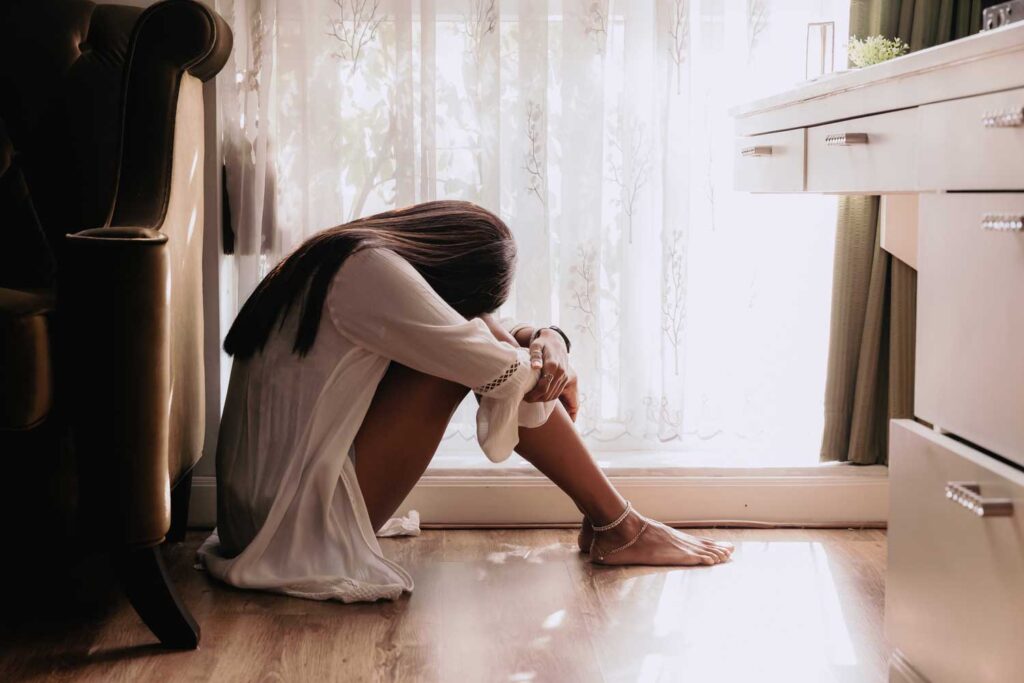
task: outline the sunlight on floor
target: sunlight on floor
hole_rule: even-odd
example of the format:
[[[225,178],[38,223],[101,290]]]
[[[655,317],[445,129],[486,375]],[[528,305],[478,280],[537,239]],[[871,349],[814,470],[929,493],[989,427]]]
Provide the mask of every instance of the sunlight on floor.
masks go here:
[[[693,680],[802,681],[821,683],[830,679],[825,673],[859,665],[826,550],[819,542],[740,542],[732,563],[710,569],[655,571],[618,582],[610,592],[623,612],[610,620],[611,629],[628,628],[631,641],[643,656],[636,681],[677,681],[681,675]],[[627,623],[638,602],[657,594],[656,604],[646,623]]]

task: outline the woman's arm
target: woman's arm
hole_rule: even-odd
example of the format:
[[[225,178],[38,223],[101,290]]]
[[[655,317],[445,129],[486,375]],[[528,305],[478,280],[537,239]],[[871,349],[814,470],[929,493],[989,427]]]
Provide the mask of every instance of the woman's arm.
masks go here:
[[[467,386],[481,397],[481,410],[478,414],[478,439],[488,457],[496,461],[506,458],[518,440],[517,421],[525,426],[536,426],[547,419],[554,404],[539,404],[524,411],[519,410],[523,397],[538,381],[540,369],[531,365],[528,352],[504,338],[497,338],[484,319],[467,320],[447,304],[409,263],[393,252],[383,249],[366,249],[350,256],[336,274],[325,306],[336,329],[359,346],[418,371]]]
[[[524,347],[525,348],[529,346],[529,342],[523,343],[518,335],[511,332],[507,329],[491,314],[484,314],[479,317],[488,327],[496,339],[510,343],[516,346]],[[518,331],[516,327],[512,329]]]
[[[497,324],[510,335],[514,339],[516,344],[524,348],[529,348],[534,334],[537,331],[535,327],[526,323],[512,323],[506,319]]]
[[[476,390],[487,385],[499,393],[508,378],[524,382],[529,379],[513,369],[521,358],[516,345],[500,342],[479,319],[467,320],[448,305],[409,263],[393,252],[382,249],[366,249],[349,256],[335,276],[325,306],[337,330],[359,345],[423,373],[447,379]],[[514,375],[499,380],[511,367]]]

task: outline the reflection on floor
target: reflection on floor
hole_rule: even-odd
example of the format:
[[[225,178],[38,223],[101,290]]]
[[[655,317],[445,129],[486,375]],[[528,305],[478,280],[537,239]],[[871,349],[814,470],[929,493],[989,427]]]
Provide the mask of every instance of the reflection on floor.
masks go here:
[[[510,682],[685,681],[883,682],[886,652],[882,629],[885,558],[885,532],[874,530],[720,530],[706,533],[739,545],[731,564],[693,569],[603,568],[590,565],[574,550],[575,531],[559,530],[426,531],[419,538],[382,540],[384,551],[412,571],[416,592],[394,603],[348,605],[320,603],[226,588],[192,567],[192,554],[204,535],[195,533],[168,553],[173,576],[204,630],[199,652],[164,653],[145,645],[153,640],[123,600],[107,612],[60,623],[39,617],[2,636],[6,643],[0,656],[0,680],[317,681],[506,681]]]

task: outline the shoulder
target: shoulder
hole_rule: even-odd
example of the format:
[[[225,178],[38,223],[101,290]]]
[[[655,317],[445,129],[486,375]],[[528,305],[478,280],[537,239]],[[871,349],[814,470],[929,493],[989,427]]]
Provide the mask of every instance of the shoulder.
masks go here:
[[[369,247],[360,249],[347,257],[339,270],[339,274],[344,272],[353,273],[357,272],[364,273],[372,273],[405,272],[414,269],[406,260],[390,249],[379,247]]]
[[[415,268],[404,258],[390,249],[378,247],[362,248],[346,258],[334,277],[334,289],[337,294],[357,292],[365,299],[374,300],[386,295],[392,295],[397,292],[417,292],[430,287]],[[352,306],[358,303],[351,301]]]

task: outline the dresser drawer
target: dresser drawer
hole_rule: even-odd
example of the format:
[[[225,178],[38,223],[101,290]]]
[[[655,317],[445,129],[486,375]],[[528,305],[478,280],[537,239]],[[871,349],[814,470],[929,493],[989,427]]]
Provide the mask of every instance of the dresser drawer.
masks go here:
[[[1020,680],[1024,667],[1024,503],[1024,474],[913,421],[900,420],[890,423],[890,509],[886,603],[886,634],[891,643],[929,683],[1001,683]],[[986,517],[967,508],[971,488],[977,488],[986,503]],[[964,496],[961,503],[946,496],[950,487]],[[1010,503],[997,508],[1000,499]]]
[[[945,430],[1024,465],[1024,231],[994,228],[1019,227],[1020,223],[1003,225],[990,219],[1024,217],[1024,194],[923,194],[919,202],[917,336],[915,414]]]
[[[918,170],[920,186],[924,189],[969,190],[1024,190],[1024,88],[1010,91],[949,101],[920,107],[921,142],[918,149]]]
[[[916,108],[807,128],[807,190],[813,192],[839,192],[854,193],[911,191],[916,189],[916,132],[918,114]]]
[[[737,190],[755,192],[799,192],[804,190],[805,158],[805,132],[802,128],[782,132],[739,138],[736,145],[734,173],[734,185]]]

